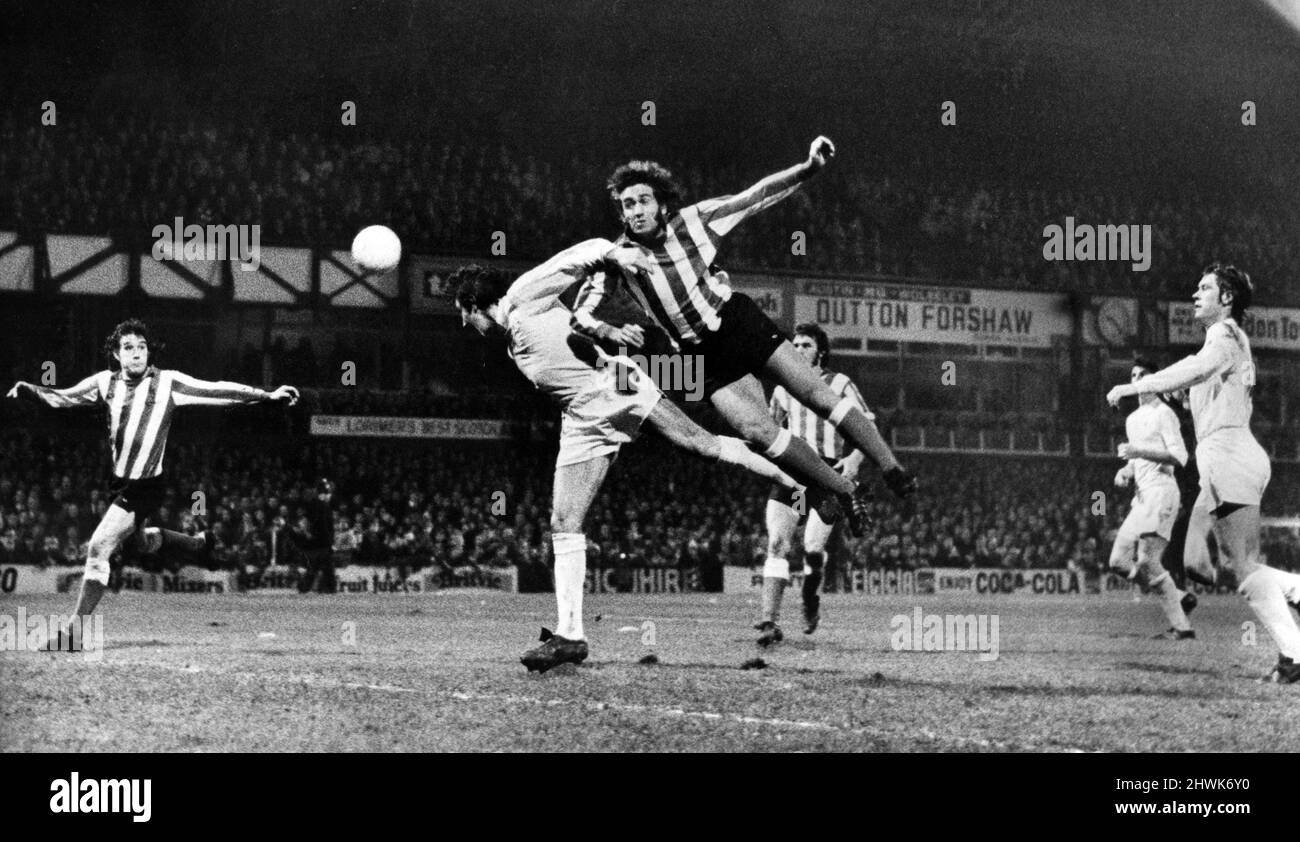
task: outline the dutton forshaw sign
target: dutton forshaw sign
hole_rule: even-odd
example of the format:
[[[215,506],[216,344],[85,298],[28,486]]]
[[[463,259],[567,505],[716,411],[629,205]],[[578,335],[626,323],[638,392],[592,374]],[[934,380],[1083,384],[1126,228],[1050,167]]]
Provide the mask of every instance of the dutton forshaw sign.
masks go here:
[[[815,322],[824,328],[837,349],[866,351],[864,340],[1051,347],[1053,336],[1070,334],[1071,322],[1064,295],[1056,294],[998,291],[955,287],[933,287],[874,282],[800,280],[794,304],[795,322]]]

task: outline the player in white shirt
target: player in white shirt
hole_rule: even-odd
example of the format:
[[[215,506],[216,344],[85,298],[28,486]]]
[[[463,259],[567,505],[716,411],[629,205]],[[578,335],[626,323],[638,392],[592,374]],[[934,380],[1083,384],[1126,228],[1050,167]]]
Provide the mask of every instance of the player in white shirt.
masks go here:
[[[1135,492],[1131,508],[1116,537],[1109,560],[1110,567],[1143,584],[1158,594],[1171,628],[1156,638],[1179,640],[1195,638],[1187,614],[1197,606],[1194,594],[1179,590],[1168,571],[1163,568],[1161,559],[1170,539],[1180,506],[1180,493],[1174,474],[1175,467],[1185,467],[1188,457],[1176,413],[1153,392],[1139,395],[1139,407],[1126,418],[1127,442],[1119,444],[1118,455],[1127,462],[1116,474],[1115,483],[1119,488],[1134,484]],[[1131,382],[1136,383],[1156,370],[1156,365],[1139,357],[1131,369]]]
[[[712,435],[693,422],[628,358],[596,353],[602,363],[596,368],[581,360],[571,344],[570,314],[558,298],[581,272],[596,271],[610,242],[593,239],[571,248],[513,281],[502,271],[476,265],[461,267],[443,285],[461,310],[464,323],[485,335],[506,334],[510,354],[521,373],[562,407],[560,446],[555,469],[551,521],[558,623],[554,635],[543,629],[542,645],[526,652],[521,660],[529,670],[545,671],[564,662],[579,663],[588,656],[582,613],[587,541],[583,531],[586,515],[622,445],[634,439],[643,423],[648,423],[674,444],[709,460],[736,464],[778,484],[799,488],[787,474],[754,452],[739,438]]]
[[[1287,605],[1300,606],[1300,576],[1260,563],[1260,503],[1271,474],[1268,456],[1249,430],[1255,372],[1248,337],[1237,322],[1252,302],[1254,289],[1248,274],[1233,266],[1217,263],[1206,268],[1194,294],[1195,319],[1207,328],[1202,351],[1137,382],[1113,387],[1106,399],[1114,407],[1122,397],[1147,393],[1165,393],[1188,387],[1197,440],[1196,457],[1200,474],[1200,494],[1196,505],[1208,508],[1214,519],[1214,532],[1223,564],[1237,577],[1238,589],[1279,648],[1279,661],[1266,679],[1280,683],[1300,682],[1300,629]]]

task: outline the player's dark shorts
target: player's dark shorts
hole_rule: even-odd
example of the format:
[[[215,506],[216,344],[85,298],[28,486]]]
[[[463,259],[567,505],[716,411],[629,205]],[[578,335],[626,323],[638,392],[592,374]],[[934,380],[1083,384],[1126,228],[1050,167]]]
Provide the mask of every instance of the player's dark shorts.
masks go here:
[[[685,352],[701,355],[704,372],[704,392],[707,396],[747,375],[761,372],[769,359],[786,339],[781,330],[749,296],[735,291],[719,311],[721,324],[718,330],[707,334],[700,343],[687,348]]]
[[[112,503],[134,514],[137,524],[151,517],[161,505],[164,496],[165,486],[163,475],[135,480],[125,480],[115,477],[111,486],[111,491],[114,496]]]
[[[796,489],[789,489],[774,483],[771,488],[768,499],[774,501],[778,502],[785,506],[793,508],[795,503],[794,496],[796,493]],[[833,469],[839,460],[827,457],[823,457],[824,462]]]

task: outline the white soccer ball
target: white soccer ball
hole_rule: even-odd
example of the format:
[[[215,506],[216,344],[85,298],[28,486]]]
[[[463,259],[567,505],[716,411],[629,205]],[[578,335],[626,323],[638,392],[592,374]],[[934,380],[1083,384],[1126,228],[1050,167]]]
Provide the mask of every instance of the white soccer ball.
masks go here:
[[[364,270],[370,272],[383,272],[393,269],[399,263],[401,255],[401,241],[391,229],[381,225],[372,225],[361,230],[353,240],[351,251],[354,261]]]

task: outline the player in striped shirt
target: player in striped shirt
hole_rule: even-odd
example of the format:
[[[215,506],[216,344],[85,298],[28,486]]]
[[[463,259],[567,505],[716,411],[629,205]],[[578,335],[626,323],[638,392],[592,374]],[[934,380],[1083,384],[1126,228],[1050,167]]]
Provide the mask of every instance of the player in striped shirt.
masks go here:
[[[475,265],[461,267],[443,283],[461,311],[464,323],[487,335],[506,334],[510,354],[518,369],[540,390],[556,401],[562,409],[559,451],[555,466],[551,521],[558,623],[554,634],[543,628],[541,645],[526,652],[520,660],[531,671],[545,671],[562,663],[580,663],[589,655],[582,615],[587,543],[584,530],[587,513],[622,445],[634,439],[644,423],[652,426],[670,442],[709,461],[736,464],[764,478],[795,488],[793,480],[736,438],[712,435],[690,420],[681,409],[663,398],[661,390],[626,357],[600,357],[596,368],[579,356],[570,342],[569,312],[560,302],[560,294],[574,283],[577,272],[595,270],[611,243],[593,239],[573,247],[513,281],[502,271]]]
[[[1196,456],[1200,478],[1200,493],[1196,506],[1209,509],[1214,519],[1214,533],[1223,564],[1235,575],[1239,590],[1279,648],[1279,660],[1266,679],[1284,684],[1300,681],[1300,629],[1287,604],[1300,610],[1300,575],[1268,566],[1260,561],[1260,502],[1271,475],[1270,459],[1250,431],[1255,370],[1248,337],[1238,322],[1252,302],[1254,290],[1249,274],[1231,265],[1215,263],[1205,269],[1194,294],[1194,318],[1207,329],[1204,345],[1200,352],[1137,381],[1111,388],[1106,399],[1114,407],[1122,397],[1151,393],[1165,393],[1187,388],[1197,437]]]
[[[778,624],[782,597],[789,578],[789,556],[797,528],[804,510],[803,503],[784,489],[774,487],[767,502],[766,521],[768,536],[768,554],[763,571],[762,616],[755,628],[761,633],[758,643],[765,646],[781,640],[783,636]],[[775,422],[805,442],[830,466],[851,482],[856,480],[865,455],[861,450],[848,451],[843,438],[834,426],[792,397],[784,387],[776,386],[769,405],[769,412]],[[806,634],[813,634],[820,622],[820,589],[826,558],[827,545],[834,527],[821,518],[815,510],[807,513],[803,540],[804,558],[802,600]],[[791,345],[810,363],[815,374],[837,395],[851,399],[870,421],[875,421],[859,391],[846,375],[829,370],[830,344],[825,331],[817,324],[803,323],[795,326]]]
[[[167,548],[193,553],[211,551],[207,533],[191,536],[144,525],[161,502],[164,490],[163,463],[173,413],[178,407],[199,405],[220,406],[279,400],[296,403],[299,394],[293,386],[282,386],[271,392],[235,383],[202,381],[171,369],[161,370],[151,364],[150,331],[142,321],[131,319],[118,324],[104,346],[111,366],[66,389],[54,389],[20,381],[9,390],[7,397],[36,401],[53,408],[105,405],[113,464],[113,502],[91,536],[81,589],[73,618],[64,629],[57,648],[78,648],[73,632],[94,611],[110,578],[110,559],[119,548],[151,553]]]
[[[1188,456],[1175,412],[1153,392],[1139,395],[1139,406],[1126,419],[1126,442],[1119,445],[1118,456],[1126,462],[1117,473],[1114,482],[1117,487],[1135,486],[1135,493],[1130,510],[1118,531],[1109,559],[1110,567],[1156,592],[1171,626],[1157,638],[1180,640],[1196,637],[1187,616],[1198,604],[1193,593],[1180,591],[1161,561],[1172,534],[1179,511],[1181,494],[1173,470],[1186,465]],[[1137,358],[1131,370],[1131,382],[1135,383],[1158,369],[1149,359]]]
[[[855,536],[865,529],[869,497],[865,490],[825,471],[816,456],[778,428],[768,415],[757,374],[773,381],[830,423],[856,447],[862,449],[882,469],[887,486],[901,498],[915,493],[916,481],[882,444],[874,425],[852,400],[836,394],[819,379],[778,328],[747,295],[733,290],[715,262],[723,237],[745,218],[786,198],[820,170],[835,153],[831,140],[820,136],[812,142],[806,162],[764,178],[741,193],[681,206],[682,191],[669,171],[653,161],[634,161],[618,168],[607,184],[625,227],[615,256],[639,301],[684,352],[699,355],[705,367],[704,392],[717,411],[748,440],[764,448],[769,458],[796,461],[795,478],[824,487],[836,484],[850,488],[841,495]],[[594,278],[579,296],[574,311],[573,328],[598,338],[622,329],[601,321],[594,312],[605,293],[600,281]],[[635,334],[629,344],[638,347]]]

